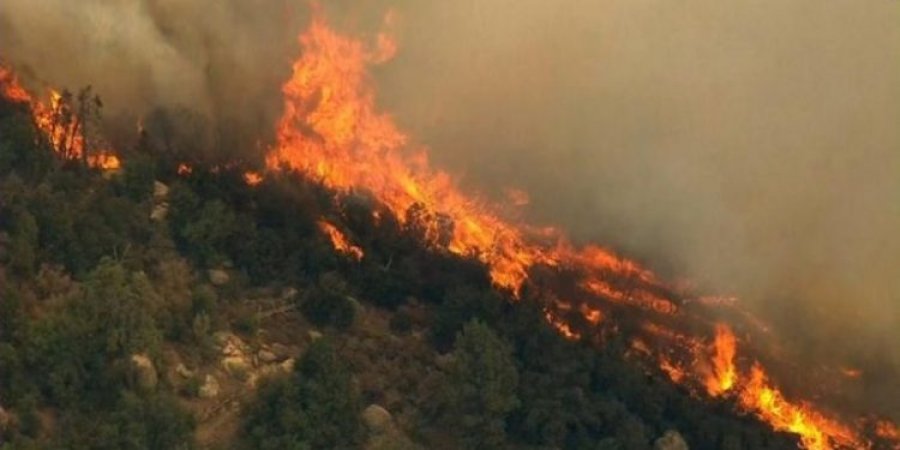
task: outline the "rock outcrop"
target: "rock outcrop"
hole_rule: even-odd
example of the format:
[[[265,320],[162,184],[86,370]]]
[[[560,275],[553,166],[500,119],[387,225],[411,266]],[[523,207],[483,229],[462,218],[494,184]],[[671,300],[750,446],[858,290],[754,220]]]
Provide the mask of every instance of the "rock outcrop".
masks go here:
[[[672,430],[668,430],[663,435],[654,442],[653,450],[690,450],[686,442],[679,432]]]
[[[158,375],[153,363],[147,355],[143,354],[136,354],[131,356],[131,364],[134,371],[135,382],[138,388],[147,391],[155,389],[158,383]]]
[[[220,386],[217,379],[211,374],[207,374],[205,378],[198,391],[199,398],[209,399],[214,398],[218,396],[220,391]]]
[[[393,418],[390,412],[381,406],[376,404],[371,404],[362,412],[362,420],[369,430],[374,433],[384,433],[393,428]]]

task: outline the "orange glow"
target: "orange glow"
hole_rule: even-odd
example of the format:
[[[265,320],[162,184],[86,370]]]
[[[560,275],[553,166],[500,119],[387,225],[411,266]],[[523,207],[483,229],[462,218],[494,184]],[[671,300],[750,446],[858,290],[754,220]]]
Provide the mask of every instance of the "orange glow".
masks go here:
[[[329,238],[335,250],[357,261],[361,260],[363,258],[364,254],[363,250],[357,246],[352,244],[342,232],[329,222],[323,220],[318,222],[319,227]]]
[[[678,383],[682,383],[685,379],[686,375],[684,370],[680,367],[667,358],[664,357],[660,359],[660,368],[673,382]]]
[[[187,176],[193,173],[193,168],[189,165],[184,163],[180,163],[182,164],[179,164],[176,170],[177,174],[181,176]]]
[[[691,392],[720,396],[728,393],[739,399],[741,407],[777,429],[796,433],[808,449],[821,450],[838,446],[865,447],[865,439],[804,404],[789,402],[767,379],[761,365],[746,380],[737,365],[738,340],[728,326],[697,317],[684,306],[688,304],[649,270],[600,246],[574,247],[557,229],[532,227],[503,219],[496,211],[503,210],[463,193],[449,174],[431,167],[425,150],[413,148],[410,138],[398,128],[390,116],[377,110],[368,72],[369,66],[386,62],[396,51],[396,45],[387,33],[379,34],[372,48],[357,40],[334,33],[318,15],[299,39],[303,51],[294,64],[291,78],[283,85],[284,112],[276,127],[276,140],[266,157],[268,171],[294,170],[339,192],[360,190],[371,193],[402,225],[415,229],[431,248],[481,260],[487,267],[494,285],[518,297],[533,268],[541,266],[574,272],[584,298],[577,302],[555,302],[553,309],[544,309],[545,320],[566,339],[579,340],[608,319],[594,303],[606,304],[617,309],[629,309],[647,318],[641,337],[630,340],[635,355],[655,363],[672,381],[688,386]],[[337,250],[345,254],[356,254],[347,238],[334,226],[326,222],[319,223]],[[694,300],[695,306],[736,310],[736,299],[708,297]],[[699,331],[714,328],[715,338],[710,349]],[[574,309],[581,313],[587,324],[568,321]],[[527,196],[511,195],[512,204],[522,204]],[[662,339],[666,345],[655,346]]]
[[[20,103],[31,103],[31,98],[30,96],[19,83],[14,73],[10,70],[0,65],[0,95],[13,102]]]
[[[664,314],[674,314],[678,308],[671,301],[659,297],[649,292],[635,289],[626,291],[616,288],[605,282],[598,279],[586,279],[582,286],[585,290],[591,293],[613,301],[632,304],[642,309],[655,311]]]
[[[592,308],[585,304],[581,304],[580,310],[584,316],[587,321],[593,325],[597,325],[603,320],[603,316],[602,312],[598,309]]]
[[[647,343],[639,339],[635,339],[631,341],[631,346],[634,350],[644,354],[649,355],[653,354],[653,352],[650,348]]]
[[[520,207],[528,205],[530,202],[530,197],[527,192],[520,189],[511,188],[507,188],[504,192],[508,200],[515,206]]]
[[[849,428],[823,416],[807,405],[789,402],[779,391],[771,386],[761,365],[757,364],[752,367],[749,381],[742,387],[738,398],[741,405],[777,430],[790,432],[799,435],[804,448],[811,450],[824,450],[838,447],[861,448],[868,448],[870,445]]]
[[[885,420],[880,420],[875,423],[875,434],[879,437],[883,439],[894,441],[900,441],[900,429],[895,425],[889,421]]]
[[[859,379],[862,375],[862,371],[854,368],[843,367],[839,369],[843,375],[848,378],[855,379]]]
[[[244,179],[246,183],[250,186],[255,186],[262,182],[263,178],[259,173],[253,172],[253,171],[244,173]]]
[[[567,339],[572,340],[576,340],[580,339],[581,335],[573,330],[569,324],[560,319],[549,311],[545,311],[545,318],[561,335]]]
[[[734,364],[734,360],[736,352],[736,339],[730,328],[724,324],[717,324],[715,328],[716,334],[713,347],[714,352],[712,360],[712,373],[707,377],[706,384],[708,393],[713,396],[718,396],[728,391],[733,388],[736,380],[736,370]]]
[[[114,171],[121,168],[121,162],[118,157],[112,154],[101,153],[96,155],[90,155],[87,159],[89,166],[101,169],[105,171]]]

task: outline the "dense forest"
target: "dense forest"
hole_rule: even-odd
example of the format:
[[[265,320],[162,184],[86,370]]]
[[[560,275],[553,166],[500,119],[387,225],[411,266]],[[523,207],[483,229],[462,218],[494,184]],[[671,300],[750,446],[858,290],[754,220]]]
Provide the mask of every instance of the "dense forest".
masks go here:
[[[108,172],[62,156],[35,128],[26,105],[2,101],[0,105],[0,447],[4,449],[400,449],[433,448],[494,449],[795,449],[798,443],[788,435],[774,433],[752,418],[736,415],[732,404],[699,399],[629,360],[628,345],[612,336],[603,346],[568,340],[547,324],[539,304],[492,288],[486,268],[475,259],[455,256],[425,243],[415,207],[402,225],[363,192],[338,194],[294,173],[269,174],[258,183],[247,183],[248,164],[198,160],[187,143],[144,132],[135,148],[122,149],[122,167]],[[324,219],[364,250],[364,258],[337,252],[320,225]]]

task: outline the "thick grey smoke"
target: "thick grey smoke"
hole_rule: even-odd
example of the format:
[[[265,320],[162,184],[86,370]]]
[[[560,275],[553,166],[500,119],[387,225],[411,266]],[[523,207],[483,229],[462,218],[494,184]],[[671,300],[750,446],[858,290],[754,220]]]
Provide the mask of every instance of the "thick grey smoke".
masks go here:
[[[305,3],[277,1],[210,0],[4,0],[0,12],[0,56],[12,64],[32,86],[38,87],[42,84],[76,90],[91,84],[105,102],[105,115],[110,122],[127,122],[130,131],[138,119],[158,109],[176,113],[176,118],[191,117],[201,135],[197,137],[211,145],[230,152],[239,147],[253,147],[263,131],[270,130],[280,106],[279,87],[289,73],[290,63],[297,51],[296,37],[308,13]]]
[[[897,414],[900,404],[900,170],[900,2],[888,0],[685,0],[576,0],[558,3],[538,0],[462,0],[451,2],[407,2],[399,6],[400,51],[396,61],[379,72],[382,100],[416,136],[431,146],[438,162],[466,174],[466,181],[487,191],[512,183],[532,193],[531,214],[543,222],[562,223],[579,237],[612,245],[669,273],[687,276],[716,291],[737,294],[779,326],[779,332],[810,356],[868,368],[857,390],[877,400],[882,411]]]
[[[867,369],[857,389],[882,412],[900,414],[900,244],[900,22],[900,2],[893,0],[590,0],[461,0],[442,2],[372,0],[324,2],[328,17],[340,27],[367,35],[379,27],[386,9],[394,9],[400,52],[394,61],[376,69],[379,100],[419,142],[429,145],[438,164],[462,174],[469,187],[492,193],[512,184],[533,194],[527,213],[537,222],[562,224],[579,239],[598,241],[644,260],[665,273],[693,278],[711,290],[737,294],[776,324],[779,332],[815,359],[838,360]],[[96,86],[112,119],[142,115],[157,107],[187,108],[211,123],[216,146],[251,147],[269,133],[280,106],[278,90],[298,49],[295,38],[309,15],[307,2],[289,0],[4,0],[0,9],[0,54],[22,71],[54,86]]]

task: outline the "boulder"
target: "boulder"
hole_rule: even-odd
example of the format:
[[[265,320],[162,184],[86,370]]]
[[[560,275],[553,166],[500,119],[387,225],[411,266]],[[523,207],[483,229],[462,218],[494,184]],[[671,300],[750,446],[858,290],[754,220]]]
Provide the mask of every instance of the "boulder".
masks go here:
[[[168,213],[169,207],[169,203],[161,203],[154,206],[150,215],[150,219],[154,221],[161,222],[166,220]]]
[[[654,442],[653,450],[690,450],[686,442],[679,432],[672,430],[668,430],[663,435]]]
[[[215,286],[221,286],[225,285],[229,283],[230,279],[228,272],[223,269],[210,269],[208,272],[208,276],[211,283]]]
[[[245,380],[252,371],[252,367],[249,361],[244,356],[230,356],[222,358],[221,362],[222,366],[228,374],[240,380]]]
[[[280,343],[273,343],[271,346],[271,351],[276,357],[278,361],[281,361],[289,358],[299,353],[299,349],[295,349]]]
[[[215,334],[214,338],[221,350],[221,354],[227,356],[244,356],[249,350],[248,346],[236,335],[229,333],[220,332]]]
[[[257,354],[257,358],[261,363],[268,364],[273,363],[279,360],[278,356],[272,351],[267,349],[261,349]]]
[[[159,200],[164,200],[168,196],[169,192],[169,187],[163,183],[158,181],[154,181],[153,195],[154,199]]]
[[[393,427],[393,418],[390,412],[381,406],[376,404],[371,404],[362,412],[362,420],[371,432],[376,433],[383,433],[389,430]]]
[[[214,398],[218,396],[220,391],[220,386],[217,379],[211,374],[207,374],[202,385],[200,387],[198,391],[199,398],[209,399]]]
[[[293,371],[294,369],[295,364],[296,360],[293,358],[289,358],[284,361],[280,363],[280,367],[284,372],[289,373]]]
[[[158,374],[152,362],[148,356],[144,354],[136,354],[131,356],[131,363],[134,370],[136,384],[140,389],[148,391],[155,389],[158,383]]]
[[[175,369],[176,374],[185,379],[188,379],[193,377],[195,373],[187,368],[183,363],[179,363]]]
[[[281,293],[281,299],[286,301],[289,300],[293,300],[297,297],[298,291],[295,287],[289,287],[284,289]]]
[[[224,349],[227,344],[233,340],[239,338],[231,333],[226,331],[218,331],[213,333],[212,337],[215,344],[219,349]]]

